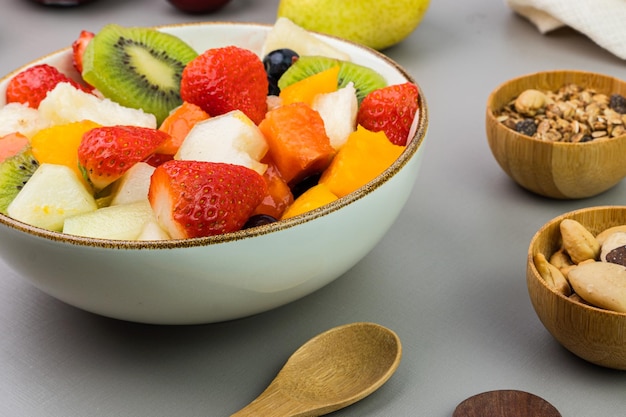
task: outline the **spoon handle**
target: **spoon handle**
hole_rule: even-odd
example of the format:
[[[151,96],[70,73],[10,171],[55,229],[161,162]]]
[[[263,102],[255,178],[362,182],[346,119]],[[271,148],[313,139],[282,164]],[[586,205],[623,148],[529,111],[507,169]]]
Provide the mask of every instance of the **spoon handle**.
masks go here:
[[[319,416],[325,413],[317,413],[314,406],[310,406],[299,401],[295,401],[291,398],[283,393],[275,384],[270,384],[270,386],[254,400],[242,409],[229,417],[303,417],[305,416],[310,417]]]

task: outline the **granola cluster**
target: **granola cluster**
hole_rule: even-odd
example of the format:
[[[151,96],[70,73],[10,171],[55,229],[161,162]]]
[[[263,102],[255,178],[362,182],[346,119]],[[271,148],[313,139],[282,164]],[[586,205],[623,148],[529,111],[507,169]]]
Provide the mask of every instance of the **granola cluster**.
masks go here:
[[[550,91],[531,89],[526,90],[495,114],[497,120],[509,128],[526,135],[540,140],[556,142],[571,142],[575,143],[586,142],[593,140],[612,138],[626,134],[626,98],[618,94],[608,95],[574,84],[568,84],[555,91]]]

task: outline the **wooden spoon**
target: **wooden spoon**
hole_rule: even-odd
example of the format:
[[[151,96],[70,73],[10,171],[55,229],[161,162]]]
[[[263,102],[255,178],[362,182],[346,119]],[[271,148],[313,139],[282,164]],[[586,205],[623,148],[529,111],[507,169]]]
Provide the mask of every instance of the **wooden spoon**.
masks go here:
[[[348,406],[366,397],[385,383],[398,367],[402,352],[400,340],[394,332],[380,325],[362,322],[340,326],[329,330],[313,338],[297,350],[289,359],[269,386],[250,404],[230,417],[310,417],[324,415]]]

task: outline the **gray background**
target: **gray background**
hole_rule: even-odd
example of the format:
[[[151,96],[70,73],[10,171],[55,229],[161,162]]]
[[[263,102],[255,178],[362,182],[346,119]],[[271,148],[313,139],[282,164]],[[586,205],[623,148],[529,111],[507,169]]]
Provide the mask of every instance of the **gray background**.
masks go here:
[[[310,296],[279,309],[250,318],[218,324],[176,327],[140,325],[99,317],[70,307],[38,291],[0,262],[0,416],[228,416],[258,395],[294,350],[312,336],[334,326],[355,321],[373,321],[394,329],[402,339],[405,356],[395,376],[375,394],[335,415],[345,416],[450,416],[458,403],[474,394],[493,389],[521,389],[542,396],[558,408],[564,416],[603,416],[624,415],[626,374],[590,365],[561,348],[540,324],[528,300],[525,282],[525,258],[530,238],[541,225],[554,216],[580,207],[625,203],[626,187],[623,183],[596,198],[574,201],[555,201],[532,195],[514,185],[496,164],[485,141],[484,108],[489,92],[506,79],[538,70],[564,68],[596,71],[625,78],[625,63],[572,30],[562,30],[542,37],[531,24],[513,14],[501,0],[434,0],[422,24],[406,41],[384,52],[414,75],[429,103],[431,120],[422,170],[408,204],[386,237],[365,259],[338,280]],[[235,0],[220,12],[209,16],[189,16],[177,12],[164,0],[99,0],[79,8],[62,10],[40,7],[27,0],[4,0],[0,21],[0,73],[7,73],[37,57],[68,46],[82,29],[96,31],[107,23],[142,26],[208,20],[274,22],[277,0]]]

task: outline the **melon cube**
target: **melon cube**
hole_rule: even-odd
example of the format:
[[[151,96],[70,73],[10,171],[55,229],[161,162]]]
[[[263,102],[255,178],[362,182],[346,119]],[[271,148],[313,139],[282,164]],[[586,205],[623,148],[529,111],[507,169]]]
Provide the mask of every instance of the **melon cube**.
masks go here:
[[[151,206],[147,200],[129,204],[104,207],[92,212],[67,218],[63,230],[64,233],[88,237],[107,239],[130,240],[136,240],[143,230],[146,223],[156,221]]]
[[[31,225],[54,231],[62,231],[65,220],[69,217],[84,213],[95,211],[97,207],[96,201],[89,190],[68,166],[44,163],[40,165],[6,210],[10,217]]]

